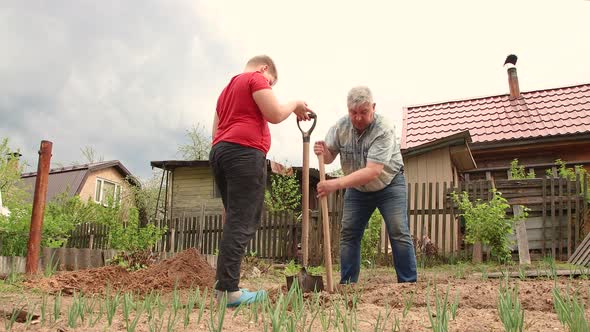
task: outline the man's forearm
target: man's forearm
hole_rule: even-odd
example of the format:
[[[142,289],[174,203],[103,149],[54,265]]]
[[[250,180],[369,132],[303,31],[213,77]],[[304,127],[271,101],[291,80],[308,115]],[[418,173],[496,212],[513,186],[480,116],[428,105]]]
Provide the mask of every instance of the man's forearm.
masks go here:
[[[380,171],[376,169],[366,167],[362,169],[356,171],[348,175],[338,178],[339,184],[339,189],[349,188],[364,185],[370,182],[379,176]]]
[[[335,157],[338,154],[334,154],[327,148],[325,148],[324,155],[324,163],[326,164],[330,164],[334,161]]]

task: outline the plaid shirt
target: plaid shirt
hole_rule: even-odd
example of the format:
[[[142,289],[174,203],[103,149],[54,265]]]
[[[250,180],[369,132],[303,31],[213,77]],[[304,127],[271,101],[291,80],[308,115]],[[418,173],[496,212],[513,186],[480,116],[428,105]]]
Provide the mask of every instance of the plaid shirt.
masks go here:
[[[377,178],[366,184],[355,188],[356,189],[363,192],[371,192],[381,190],[391,183],[392,179],[403,169],[403,161],[399,146],[396,141],[394,132],[394,128],[387,119],[378,114],[374,114],[374,120],[368,128],[360,135],[354,128],[348,116],[343,117],[331,128],[326,136],[325,142],[328,148],[333,155],[340,154],[340,160],[343,173],[347,175],[365,167],[368,161],[385,165],[383,170]]]

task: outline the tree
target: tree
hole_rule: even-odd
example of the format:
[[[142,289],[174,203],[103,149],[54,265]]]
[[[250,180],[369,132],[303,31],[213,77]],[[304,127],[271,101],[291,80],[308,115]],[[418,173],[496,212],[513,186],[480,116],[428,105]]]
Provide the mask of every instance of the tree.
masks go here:
[[[162,170],[154,170],[151,177],[146,179],[127,179],[130,188],[129,192],[138,210],[139,216],[139,222],[142,227],[148,224],[150,220],[153,221],[155,211],[162,177]],[[162,183],[162,192],[166,192],[166,184]]]
[[[80,149],[85,161],[88,163],[93,163],[100,162],[104,161],[104,156],[100,155],[98,155],[96,151],[93,147],[89,146],[85,146],[85,147]]]
[[[184,160],[207,160],[211,148],[211,144],[212,140],[210,135],[207,134],[205,127],[200,124],[198,124],[187,130],[185,135],[188,139],[190,143],[179,145],[178,150]]]
[[[21,203],[27,200],[27,194],[22,185],[21,175],[26,165],[20,162],[20,152],[13,150],[9,147],[9,138],[3,138],[0,142],[0,191],[2,192],[4,205],[9,206],[10,204]]]

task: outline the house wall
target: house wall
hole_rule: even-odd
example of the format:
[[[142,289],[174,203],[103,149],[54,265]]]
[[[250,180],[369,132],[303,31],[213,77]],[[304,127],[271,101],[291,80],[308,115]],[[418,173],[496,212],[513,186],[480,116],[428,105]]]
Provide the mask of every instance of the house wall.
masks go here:
[[[483,150],[475,146],[472,150],[473,155],[479,168],[510,167],[510,163],[514,158],[518,158],[520,165],[543,164],[552,164],[557,158],[567,162],[575,162],[590,161],[590,141],[586,142],[574,141],[561,141],[563,142],[534,144],[524,146],[510,147],[505,148],[501,147]],[[497,179],[507,179],[507,171],[495,171],[491,174]],[[471,174],[470,179],[476,179],[485,178],[485,174]],[[542,177],[545,173],[545,169],[535,169],[536,175]],[[586,170],[590,172],[590,164],[585,165]]]
[[[453,167],[450,155],[449,148],[445,147],[421,155],[404,158],[404,169],[407,183],[437,182],[441,182],[445,181],[450,182],[453,180]]]
[[[104,179],[118,184],[122,186],[122,193],[123,197],[128,199],[128,203],[133,203],[129,196],[130,188],[125,179],[123,175],[114,167],[109,168],[101,169],[93,172],[89,174],[81,190],[79,195],[82,201],[86,201],[90,198],[93,202],[95,197],[96,183],[97,178]]]
[[[183,216],[195,216],[201,214],[201,205],[205,205],[206,213],[222,212],[222,199],[214,197],[214,181],[210,168],[206,167],[180,167],[173,170],[171,182],[172,182],[170,195],[172,212],[172,218],[182,218]]]

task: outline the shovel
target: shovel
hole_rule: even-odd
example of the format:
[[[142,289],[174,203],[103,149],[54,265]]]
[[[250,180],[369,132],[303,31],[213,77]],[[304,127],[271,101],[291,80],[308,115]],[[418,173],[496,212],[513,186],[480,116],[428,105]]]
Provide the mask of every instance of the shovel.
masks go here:
[[[308,249],[309,245],[309,152],[310,136],[316,124],[317,118],[316,114],[311,111],[310,116],[313,120],[313,123],[310,128],[306,131],[303,130],[300,125],[300,121],[297,122],[298,127],[302,134],[303,142],[303,146],[302,195],[302,250],[303,254],[302,261],[302,267],[300,271],[295,277],[289,276],[287,278],[287,287],[290,288],[295,279],[298,283],[300,288],[303,292],[315,291],[313,290],[319,291],[323,290],[323,282],[321,277],[309,275],[306,269],[308,265],[309,255]]]

